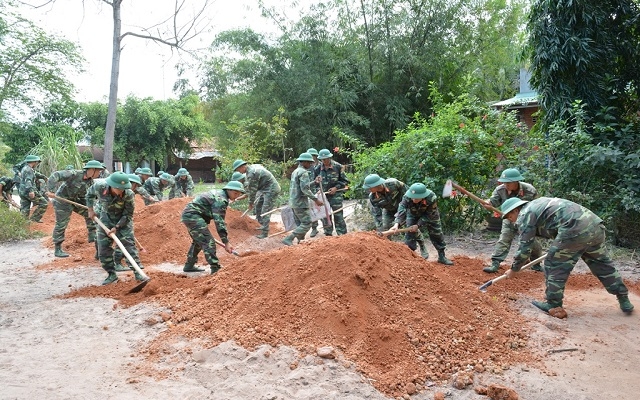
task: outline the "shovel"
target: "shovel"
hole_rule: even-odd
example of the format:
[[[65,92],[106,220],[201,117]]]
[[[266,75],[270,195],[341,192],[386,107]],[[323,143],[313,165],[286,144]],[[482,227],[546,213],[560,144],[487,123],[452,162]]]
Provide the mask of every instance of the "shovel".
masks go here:
[[[481,292],[486,292],[488,287],[492,285],[497,282],[506,278],[506,273],[485,283],[478,288]],[[545,254],[540,257],[522,266],[521,271],[543,261],[547,256],[547,254]]]
[[[411,227],[407,227],[407,228],[398,229],[394,231],[393,230],[389,230],[381,232],[377,232],[377,235],[380,237],[386,237],[394,234],[412,231],[412,229]]]
[[[103,229],[108,236],[114,240],[122,252],[136,272],[143,278],[142,282],[133,287],[128,293],[135,293],[140,291],[150,280],[150,279],[142,270],[131,256],[119,239],[115,234],[109,234],[110,229],[106,227],[98,217],[94,216],[93,220]]]
[[[498,214],[502,215],[501,211],[491,205],[487,206],[487,202],[467,190],[463,187],[455,183],[450,180],[447,180],[443,189],[442,197],[445,198],[451,197],[452,191],[452,187],[456,188],[461,192],[479,203],[485,207]]]
[[[239,254],[235,249],[234,251],[233,249],[232,254],[238,257],[242,257],[246,255],[250,255],[254,253],[248,254],[242,254],[244,255]],[[218,240],[214,238],[215,243],[220,246],[224,248],[226,247],[225,244]]]

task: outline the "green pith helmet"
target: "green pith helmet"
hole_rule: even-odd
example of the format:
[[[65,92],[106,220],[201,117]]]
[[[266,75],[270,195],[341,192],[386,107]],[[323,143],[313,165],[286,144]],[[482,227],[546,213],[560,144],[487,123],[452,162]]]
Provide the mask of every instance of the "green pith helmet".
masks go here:
[[[528,201],[515,197],[507,199],[501,206],[502,218],[502,219],[506,218],[506,217],[509,212],[522,205],[528,203]]]
[[[24,162],[28,163],[31,162],[40,162],[41,160],[39,156],[35,155],[27,155],[25,158]]]
[[[170,181],[171,181],[171,175],[165,172],[161,174],[160,177],[161,180]]]
[[[299,162],[307,161],[308,162],[314,162],[314,160],[311,154],[304,152],[306,153],[301,153],[297,160]]]
[[[142,183],[141,180],[139,176],[135,174],[128,174],[129,180],[131,183],[135,183],[139,185],[143,184]]]
[[[181,168],[177,171],[176,176],[185,176],[189,175],[189,174],[186,168]]]
[[[236,171],[236,172],[233,173],[231,177],[231,181],[241,181],[246,179],[246,174],[241,173]]]
[[[157,176],[160,177],[165,173],[163,170],[160,170],[157,172]]]
[[[67,170],[73,170],[74,168],[74,166],[72,165],[68,165],[64,168]]]
[[[141,175],[145,175],[152,176],[153,174],[149,167],[143,167],[145,168],[140,168],[139,173]]]
[[[306,152],[312,155],[313,157],[313,155],[318,156],[319,153],[318,152],[315,148],[308,148]]]
[[[511,182],[516,182],[524,180],[523,176],[520,173],[517,169],[513,168],[510,168],[503,171],[498,180],[498,182],[504,183]]]
[[[232,170],[235,171],[241,166],[246,164],[248,163],[241,159],[238,159],[234,161],[232,165]]]
[[[135,174],[139,174],[142,168],[138,167],[139,168],[136,168],[134,172]]]
[[[325,159],[330,158],[334,155],[327,149],[323,149],[319,151],[318,155],[318,159],[322,160]]]
[[[369,189],[378,186],[383,185],[386,181],[379,176],[380,175],[374,174],[370,174],[365,178],[363,188],[365,189]]]
[[[102,163],[96,160],[90,160],[92,161],[88,161],[84,166],[83,169],[104,169]]]
[[[118,189],[131,189],[131,184],[128,175],[122,172],[118,171],[113,173],[108,177],[106,178],[106,182],[110,187]]]
[[[415,183],[410,186],[410,187],[405,194],[408,197],[412,199],[422,199],[428,196],[428,191],[426,187],[423,183]]]
[[[225,190],[234,190],[239,192],[244,193],[246,192],[241,182],[232,180],[227,183],[222,189]]]

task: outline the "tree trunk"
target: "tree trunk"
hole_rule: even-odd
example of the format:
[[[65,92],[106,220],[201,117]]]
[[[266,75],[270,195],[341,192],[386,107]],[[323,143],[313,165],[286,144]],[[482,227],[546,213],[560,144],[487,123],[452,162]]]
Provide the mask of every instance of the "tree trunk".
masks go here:
[[[114,24],[113,33],[113,48],[109,98],[107,120],[105,129],[104,148],[104,158],[103,162],[110,171],[114,171],[113,154],[114,137],[117,109],[117,101],[121,48],[120,44],[121,40],[121,6],[122,0],[113,0],[111,4],[113,9],[113,20]]]

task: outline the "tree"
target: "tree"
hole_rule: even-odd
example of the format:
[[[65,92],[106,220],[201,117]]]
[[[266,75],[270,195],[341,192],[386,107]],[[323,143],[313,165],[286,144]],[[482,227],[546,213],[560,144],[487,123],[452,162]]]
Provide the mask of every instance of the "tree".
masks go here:
[[[0,114],[10,115],[15,112],[31,111],[54,100],[67,101],[72,97],[74,88],[68,77],[71,73],[80,71],[83,60],[75,44],[47,33],[29,21],[12,12],[5,2],[0,1],[0,61]]]
[[[640,86],[640,72],[637,67],[637,61],[640,57],[640,9],[636,0],[606,0],[600,1],[578,0],[568,1],[538,0],[533,4],[528,23],[529,35],[527,53],[531,61],[531,84],[539,92],[542,111],[541,127],[544,131],[557,121],[571,119],[574,101],[582,101],[586,120],[599,119],[598,114],[616,118],[626,113],[635,113],[639,108],[638,97]]]

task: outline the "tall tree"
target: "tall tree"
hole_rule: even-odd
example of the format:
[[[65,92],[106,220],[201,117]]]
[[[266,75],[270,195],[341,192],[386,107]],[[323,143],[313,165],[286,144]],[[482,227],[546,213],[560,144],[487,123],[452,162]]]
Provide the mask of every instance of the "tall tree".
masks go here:
[[[542,116],[542,129],[547,129],[556,121],[569,119],[575,102],[579,100],[586,105],[584,109],[588,121],[600,114],[615,117],[627,111],[636,112],[638,108],[638,91],[640,87],[640,71],[637,67],[637,61],[640,57],[640,9],[636,0],[604,0],[600,1],[580,0],[566,1],[538,0],[533,3],[528,23],[530,33],[527,50],[531,61],[532,83],[541,96]]]
[[[32,23],[13,12],[6,2],[0,1],[0,114],[10,115],[17,112],[32,111],[51,101],[58,100],[69,100],[72,96],[74,87],[67,77],[80,71],[83,60],[75,44],[47,33]]]

